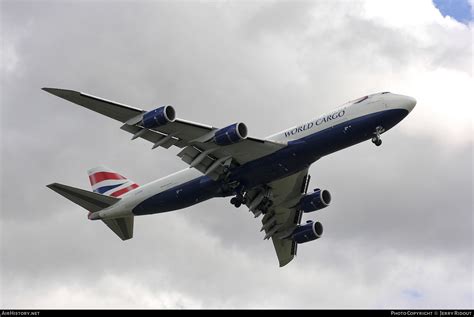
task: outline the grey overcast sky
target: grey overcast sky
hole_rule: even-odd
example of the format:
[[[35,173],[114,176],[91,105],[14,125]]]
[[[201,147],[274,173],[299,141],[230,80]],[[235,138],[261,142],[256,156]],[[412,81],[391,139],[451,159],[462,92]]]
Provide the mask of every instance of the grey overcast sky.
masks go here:
[[[1,127],[0,306],[16,308],[95,307],[168,308],[380,308],[473,307],[473,134],[472,22],[461,23],[440,13],[430,0],[408,1],[205,1],[145,1],[2,1],[1,6]],[[334,196],[331,207],[304,217],[321,221],[326,229],[323,239],[300,246],[297,260],[279,269],[271,242],[261,240],[260,223],[245,210],[232,207],[227,199],[215,199],[181,211],[136,218],[134,239],[122,243],[103,223],[87,221],[85,211],[44,187],[54,181],[89,189],[86,170],[102,163],[142,184],[186,167],[176,156],[177,150],[150,149],[151,145],[141,140],[131,141],[118,123],[41,91],[41,87],[70,88],[146,109],[172,103],[180,118],[221,126],[243,120],[253,136],[264,137],[317,116],[345,102],[370,93],[388,91],[414,96],[419,103],[407,118],[383,137],[384,144],[378,148],[367,142],[323,158],[311,167],[312,187],[328,188]]]

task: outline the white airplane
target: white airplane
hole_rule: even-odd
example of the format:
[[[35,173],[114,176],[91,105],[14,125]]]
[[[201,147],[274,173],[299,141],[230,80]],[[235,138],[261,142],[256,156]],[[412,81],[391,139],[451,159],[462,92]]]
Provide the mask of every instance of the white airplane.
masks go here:
[[[93,192],[55,183],[48,185],[51,189],[89,211],[88,218],[92,220],[101,220],[124,241],[133,237],[134,216],[166,212],[185,208],[215,197],[234,197],[229,201],[236,207],[246,205],[256,218],[263,214],[261,231],[265,231],[264,239],[272,239],[280,267],[288,264],[297,253],[297,245],[320,238],[324,228],[318,221],[300,224],[303,213],[309,213],[326,207],[330,204],[331,196],[328,190],[315,189],[311,194],[307,192],[310,179],[308,172],[310,165],[322,157],[369,139],[377,146],[381,145],[381,135],[401,121],[416,105],[415,98],[385,92],[369,95],[347,103],[328,113],[307,122],[262,139],[247,136],[247,126],[243,123],[236,123],[223,128],[217,128],[176,118],[174,108],[168,105],[147,111],[75,91],[52,88],[42,88],[47,92],[124,123],[121,129],[133,134],[132,140],[141,138],[153,143],[152,149],[159,147],[168,148],[173,145],[182,149],[177,155],[190,167],[142,186],[104,167],[93,168],[88,172]]]

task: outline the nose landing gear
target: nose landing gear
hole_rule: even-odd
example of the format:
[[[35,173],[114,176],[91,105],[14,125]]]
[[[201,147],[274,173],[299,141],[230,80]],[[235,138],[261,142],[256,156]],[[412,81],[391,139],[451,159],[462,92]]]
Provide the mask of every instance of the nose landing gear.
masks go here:
[[[381,141],[380,135],[385,131],[383,127],[379,126],[377,126],[375,131],[374,134],[375,135],[372,139],[371,141],[377,146],[380,146],[382,143],[382,139]]]
[[[380,137],[376,137],[378,136],[374,137],[373,136],[372,141],[376,146],[380,146],[382,143],[382,139],[381,141]]]

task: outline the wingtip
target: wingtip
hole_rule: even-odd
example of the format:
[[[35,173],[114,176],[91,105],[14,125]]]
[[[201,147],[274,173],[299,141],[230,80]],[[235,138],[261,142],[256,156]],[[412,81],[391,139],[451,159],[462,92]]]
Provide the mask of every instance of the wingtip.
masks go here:
[[[78,92],[72,90],[56,88],[44,87],[43,86],[42,90],[54,95],[61,97],[69,96],[70,95]]]
[[[294,256],[292,256],[289,258],[283,259],[279,261],[279,267],[283,267],[290,263],[294,258]]]

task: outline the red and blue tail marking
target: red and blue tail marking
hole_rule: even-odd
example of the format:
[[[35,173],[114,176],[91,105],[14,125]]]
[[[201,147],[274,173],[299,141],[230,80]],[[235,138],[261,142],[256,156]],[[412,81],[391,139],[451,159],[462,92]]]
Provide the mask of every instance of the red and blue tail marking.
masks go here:
[[[108,196],[119,197],[132,190],[140,186],[132,181],[115,172],[104,166],[100,166],[92,169],[88,171],[90,183],[94,192]]]

